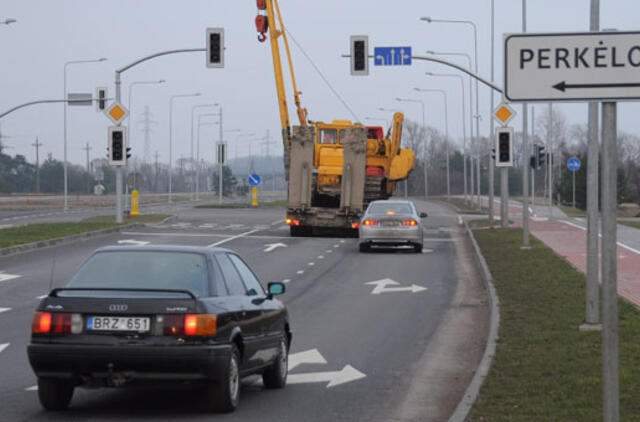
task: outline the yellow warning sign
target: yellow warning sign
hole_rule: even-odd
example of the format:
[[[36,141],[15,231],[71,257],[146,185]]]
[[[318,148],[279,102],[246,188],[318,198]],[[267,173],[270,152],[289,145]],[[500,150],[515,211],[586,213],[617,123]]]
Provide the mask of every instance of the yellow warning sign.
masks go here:
[[[105,110],[105,113],[110,120],[115,124],[121,123],[128,115],[128,111],[125,107],[118,103],[114,103]]]
[[[506,104],[502,103],[494,112],[494,116],[501,124],[506,126],[508,123],[516,114],[514,110]]]

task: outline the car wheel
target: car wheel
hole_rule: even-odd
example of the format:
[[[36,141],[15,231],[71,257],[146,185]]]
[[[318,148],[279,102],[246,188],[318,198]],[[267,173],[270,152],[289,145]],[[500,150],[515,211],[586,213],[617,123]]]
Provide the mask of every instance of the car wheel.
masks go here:
[[[69,406],[74,390],[74,386],[70,381],[50,378],[44,378],[38,377],[38,395],[41,405],[47,410],[55,411],[66,410]]]
[[[277,357],[273,364],[263,373],[263,380],[265,387],[270,389],[283,388],[286,384],[288,369],[288,348],[285,340],[283,337],[280,341],[279,349],[280,349]]]
[[[370,245],[366,243],[360,243],[359,246],[359,251],[362,252],[368,252],[370,249]]]
[[[239,402],[240,390],[240,355],[236,346],[234,345],[231,350],[227,366],[223,372],[224,374],[222,378],[208,389],[208,397],[211,408],[217,412],[231,412],[235,410]]]
[[[414,247],[414,252],[417,253],[421,253],[423,249],[423,245],[421,244],[415,244]]]

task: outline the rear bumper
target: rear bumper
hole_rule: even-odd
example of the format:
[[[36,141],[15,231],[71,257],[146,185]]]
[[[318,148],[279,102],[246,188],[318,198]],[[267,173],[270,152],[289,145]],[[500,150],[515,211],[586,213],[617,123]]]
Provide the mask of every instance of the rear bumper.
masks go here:
[[[421,244],[423,243],[423,237],[422,228],[418,227],[400,228],[386,228],[366,227],[360,226],[359,233],[360,243],[370,243],[392,245]]]
[[[158,347],[144,346],[100,346],[56,344],[41,344],[33,343],[27,346],[28,357],[32,368],[37,376],[42,377],[81,379],[109,379],[116,374],[130,380],[215,380],[221,378],[228,361],[231,345],[165,346]]]

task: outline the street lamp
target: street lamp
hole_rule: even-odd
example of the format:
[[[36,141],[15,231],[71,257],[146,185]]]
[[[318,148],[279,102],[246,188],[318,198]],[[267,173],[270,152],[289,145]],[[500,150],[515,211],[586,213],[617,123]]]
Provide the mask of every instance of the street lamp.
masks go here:
[[[385,122],[385,124],[388,128],[389,124],[389,120],[384,118],[374,117],[364,117],[365,120],[376,121],[380,121]]]
[[[448,23],[470,25],[473,29],[474,36],[475,68],[475,74],[478,75],[478,50],[477,27],[474,22],[467,20],[455,20],[435,19],[431,17],[421,17],[420,20],[430,23]],[[479,108],[478,79],[475,80],[476,96],[476,134],[477,148],[479,148],[479,123],[480,115]],[[478,151],[477,156],[477,186],[478,184],[477,194],[478,206],[481,206],[480,199],[480,164],[479,166],[480,155]]]
[[[221,124],[221,121],[213,122],[201,122],[201,118],[212,117],[219,117],[219,114],[204,114],[198,116],[197,142],[196,153],[196,169],[195,192],[195,201],[199,200],[199,191],[200,169],[200,156],[199,152],[200,140],[200,130],[201,126],[210,125],[217,125]]]
[[[63,109],[64,111],[63,136],[64,144],[64,211],[68,211],[68,171],[67,148],[67,103],[65,100]],[[77,60],[65,62],[63,71],[64,75],[63,90],[63,98],[67,101],[67,67],[72,64],[84,64],[102,62],[108,60],[103,57],[103,58],[88,60]],[[11,21],[15,22],[15,19],[7,19],[4,23],[8,24]]]
[[[464,84],[464,80],[462,76],[458,74],[448,73],[440,73],[426,72],[426,75],[430,76],[441,77],[454,77],[459,79],[461,88],[462,105],[462,109],[463,137],[463,167],[464,187],[464,191],[465,201],[468,200],[467,179],[467,166],[466,133],[465,102]]]
[[[193,94],[182,94],[174,95],[170,97],[170,102],[169,125],[169,162],[168,177],[169,181],[168,186],[168,203],[172,203],[172,122],[173,106],[173,102],[176,98],[195,97],[202,95],[198,92]]]
[[[217,107],[220,105],[217,103],[212,103],[208,104],[204,104],[196,105],[192,106],[191,113],[191,125],[190,148],[190,159],[192,168],[191,171],[190,196],[190,201],[196,199],[194,196],[194,186],[195,184],[193,179],[194,175],[194,133],[193,128],[194,124],[195,112],[197,109],[204,108],[208,108]]]
[[[447,178],[446,176],[447,184],[447,196],[451,196],[450,187],[450,182],[449,149],[448,119],[448,103],[446,91],[439,89],[428,89],[414,88],[415,91],[422,92],[437,92],[443,94],[444,101],[445,123],[445,135],[446,157],[446,162]]]
[[[426,142],[426,138],[423,138],[423,162],[424,184],[424,195],[426,200],[428,194],[428,179],[426,153],[427,147]],[[421,105],[422,109],[422,123],[423,131],[427,130],[426,129],[425,116],[425,103],[421,100],[396,98],[396,101],[403,102],[416,103]]]

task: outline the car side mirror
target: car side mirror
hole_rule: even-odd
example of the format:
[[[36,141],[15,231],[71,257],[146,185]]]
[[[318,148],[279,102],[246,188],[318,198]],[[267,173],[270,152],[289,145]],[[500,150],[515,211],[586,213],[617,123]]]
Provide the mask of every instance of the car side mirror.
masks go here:
[[[285,293],[285,286],[283,283],[279,282],[270,282],[272,283],[268,283],[268,293],[270,297],[280,295]]]
[[[422,212],[418,215],[420,215],[420,218],[427,218],[428,216],[429,215],[425,212]]]

